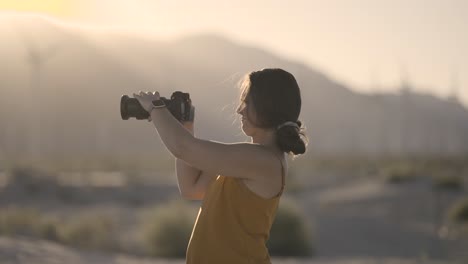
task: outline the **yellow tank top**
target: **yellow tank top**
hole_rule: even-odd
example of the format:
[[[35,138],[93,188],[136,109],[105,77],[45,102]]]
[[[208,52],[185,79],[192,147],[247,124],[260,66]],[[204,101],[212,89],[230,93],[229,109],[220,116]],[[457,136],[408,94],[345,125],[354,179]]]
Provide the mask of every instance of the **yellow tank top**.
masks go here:
[[[208,188],[201,206],[191,235],[186,254],[186,264],[242,264],[253,263],[258,264],[271,263],[266,243],[269,237],[269,233],[275,217],[279,202],[285,186],[285,171],[283,162],[280,158],[282,169],[282,185],[281,190],[275,197],[267,199],[259,196],[251,190],[238,178],[219,176]]]

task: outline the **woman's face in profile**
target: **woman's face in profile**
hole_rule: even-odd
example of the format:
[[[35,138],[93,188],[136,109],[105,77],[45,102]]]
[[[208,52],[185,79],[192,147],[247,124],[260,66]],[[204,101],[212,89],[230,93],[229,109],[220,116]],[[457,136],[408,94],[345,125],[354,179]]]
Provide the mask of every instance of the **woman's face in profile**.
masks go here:
[[[239,106],[237,110],[237,113],[241,115],[241,126],[244,133],[248,136],[252,136],[256,128],[254,124],[255,122],[255,114],[253,106],[251,102],[248,97],[245,100],[241,101]]]

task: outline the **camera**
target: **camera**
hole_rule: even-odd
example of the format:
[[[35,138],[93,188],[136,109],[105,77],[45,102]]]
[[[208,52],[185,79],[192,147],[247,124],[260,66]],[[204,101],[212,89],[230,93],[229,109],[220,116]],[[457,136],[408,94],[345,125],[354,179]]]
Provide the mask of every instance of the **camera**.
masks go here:
[[[177,91],[172,94],[170,99],[163,97],[160,98],[165,104],[168,109],[175,118],[181,122],[186,121],[194,121],[194,112],[195,110],[191,103],[189,93],[185,93]],[[120,108],[121,116],[123,120],[127,120],[132,117],[134,117],[138,120],[145,120],[149,118],[149,113],[144,109],[136,98],[131,98],[126,95],[121,96]]]

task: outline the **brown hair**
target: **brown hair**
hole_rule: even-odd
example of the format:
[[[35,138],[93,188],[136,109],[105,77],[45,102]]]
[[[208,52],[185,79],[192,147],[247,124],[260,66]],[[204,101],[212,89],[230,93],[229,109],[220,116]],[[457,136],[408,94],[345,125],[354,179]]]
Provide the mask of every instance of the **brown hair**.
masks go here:
[[[301,122],[298,119],[301,108],[301,100],[300,89],[294,76],[290,73],[282,69],[274,68],[269,68],[258,71],[254,71],[246,75],[241,85],[241,104],[248,99],[255,111],[256,115],[256,126],[264,128],[272,128],[276,129],[277,146],[284,152],[296,155],[304,153],[306,149],[304,129]],[[286,122],[294,122],[298,127],[288,125],[277,128]]]

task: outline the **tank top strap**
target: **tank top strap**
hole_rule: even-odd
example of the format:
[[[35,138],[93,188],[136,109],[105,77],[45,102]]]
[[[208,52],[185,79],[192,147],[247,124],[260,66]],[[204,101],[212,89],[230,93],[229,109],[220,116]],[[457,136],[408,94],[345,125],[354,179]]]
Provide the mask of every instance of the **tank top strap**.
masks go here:
[[[282,179],[282,182],[281,189],[277,196],[283,195],[282,194],[284,190],[285,184],[285,167],[282,157],[278,156],[275,152],[275,155],[279,160],[281,164],[282,172],[281,170],[282,177],[281,175]]]

